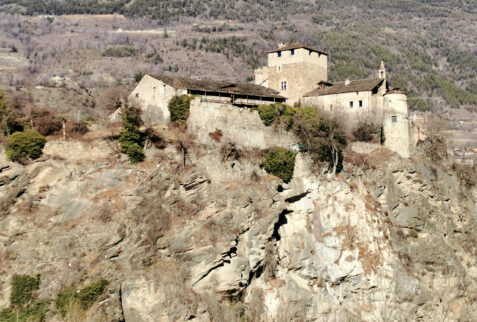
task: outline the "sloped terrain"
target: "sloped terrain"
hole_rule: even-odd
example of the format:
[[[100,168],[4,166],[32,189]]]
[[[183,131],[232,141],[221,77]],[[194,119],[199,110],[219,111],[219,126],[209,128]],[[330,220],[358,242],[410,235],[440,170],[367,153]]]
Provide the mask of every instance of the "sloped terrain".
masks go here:
[[[9,305],[10,283],[13,274],[41,275],[39,299],[55,299],[58,293],[73,283],[77,288],[104,277],[110,282],[107,290],[87,312],[87,319],[139,321],[166,320],[265,320],[287,321],[332,320],[472,320],[477,317],[475,256],[476,234],[475,218],[477,190],[464,188],[451,169],[426,162],[406,160],[393,156],[373,170],[345,164],[345,171],[336,178],[313,167],[305,155],[298,155],[293,181],[285,185],[259,167],[260,160],[244,152],[234,153],[226,143],[191,146],[184,169],[181,153],[172,144],[164,150],[148,150],[148,161],[138,166],[131,166],[123,159],[118,159],[109,142],[98,139],[88,143],[77,141],[49,141],[43,158],[27,166],[2,163],[2,202],[0,255],[2,259],[0,286],[0,304],[3,309]],[[59,319],[53,300],[47,315],[47,320]]]

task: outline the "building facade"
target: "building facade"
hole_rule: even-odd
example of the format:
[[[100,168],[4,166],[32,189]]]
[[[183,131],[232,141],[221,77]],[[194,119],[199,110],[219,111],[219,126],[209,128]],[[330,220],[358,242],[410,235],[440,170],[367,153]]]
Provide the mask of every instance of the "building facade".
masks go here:
[[[328,55],[321,51],[299,44],[287,46],[282,46],[277,49],[267,52],[268,64],[264,67],[255,70],[255,84],[267,87],[277,91],[283,96],[287,98],[287,103],[292,105],[298,102],[305,94],[314,89],[320,81],[327,82],[327,77]]]

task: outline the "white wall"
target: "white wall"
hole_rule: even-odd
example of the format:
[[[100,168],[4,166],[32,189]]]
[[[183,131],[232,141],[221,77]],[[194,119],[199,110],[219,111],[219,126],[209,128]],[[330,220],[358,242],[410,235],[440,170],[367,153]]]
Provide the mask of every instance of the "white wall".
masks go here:
[[[402,157],[407,158],[410,156],[410,136],[409,129],[408,110],[407,95],[400,93],[392,93],[384,96],[384,116],[383,125],[385,137],[386,137],[385,146],[397,153]],[[395,116],[396,122],[393,122],[393,116]]]
[[[167,124],[170,119],[170,113],[168,109],[168,102],[175,96],[187,94],[187,90],[177,90],[161,81],[154,78],[148,75],[145,75],[133,91],[128,98],[129,103],[143,110],[143,119],[147,125],[158,124]]]

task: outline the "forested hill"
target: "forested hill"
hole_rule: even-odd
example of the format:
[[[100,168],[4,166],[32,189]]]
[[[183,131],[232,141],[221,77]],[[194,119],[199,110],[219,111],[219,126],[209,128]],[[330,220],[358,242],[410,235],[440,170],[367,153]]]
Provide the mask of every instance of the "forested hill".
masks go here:
[[[363,0],[359,1],[353,0],[340,0],[334,1],[316,0],[282,0],[278,1],[260,0],[193,0],[189,1],[179,0],[108,0],[104,1],[94,0],[1,0],[0,4],[4,6],[3,11],[15,11],[29,15],[40,14],[92,14],[121,13],[131,17],[146,17],[158,20],[162,22],[169,22],[177,20],[181,17],[196,17],[218,19],[227,19],[254,22],[265,19],[282,19],[295,14],[312,14],[324,9],[330,10],[349,9],[382,10],[382,13],[402,13],[413,15],[435,17],[442,17],[456,10],[477,13],[477,8],[474,1],[468,0],[405,0],[401,1],[391,0]]]
[[[409,95],[411,108],[422,110],[462,107],[476,111],[477,101],[477,34],[474,29],[477,24],[477,7],[474,0],[377,0],[339,0],[335,1],[289,0],[274,1],[266,0],[187,0],[111,0],[107,1],[93,0],[0,0],[0,11],[30,15],[43,14],[97,14],[120,13],[130,18],[145,18],[159,25],[200,24],[218,20],[242,26],[246,29],[232,35],[229,30],[218,30],[212,34],[204,32],[202,36],[182,34],[178,40],[186,52],[212,52],[224,55],[229,62],[250,75],[253,69],[264,63],[264,51],[280,42],[302,42],[327,51],[330,55],[330,77],[332,81],[341,81],[346,78],[366,78],[373,75],[381,60],[385,60],[393,84],[405,90]],[[166,59],[172,44],[160,43]],[[187,72],[187,60],[176,73]],[[235,79],[238,75],[225,75]]]

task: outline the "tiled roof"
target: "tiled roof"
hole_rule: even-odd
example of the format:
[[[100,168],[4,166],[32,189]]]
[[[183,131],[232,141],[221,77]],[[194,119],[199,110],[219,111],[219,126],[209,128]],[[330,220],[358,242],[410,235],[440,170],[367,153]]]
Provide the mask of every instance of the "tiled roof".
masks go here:
[[[223,93],[230,93],[262,97],[280,98],[285,100],[285,97],[279,95],[279,92],[259,85],[227,81],[208,81],[177,76],[155,75],[150,76],[162,81],[168,85],[175,88],[196,91],[201,91]]]
[[[312,51],[317,52],[321,54],[327,55],[329,55],[324,52],[313,48],[302,44],[300,43],[296,43],[298,44],[294,44],[278,48],[267,52],[268,53],[270,53],[282,51],[294,49],[298,49],[302,48],[307,49]]]
[[[347,85],[346,82],[341,82],[335,83],[322,89],[318,88],[304,95],[305,97],[309,97],[326,95],[355,92],[371,91],[380,86],[384,80],[379,78],[377,79],[370,79],[356,80],[350,81]]]

